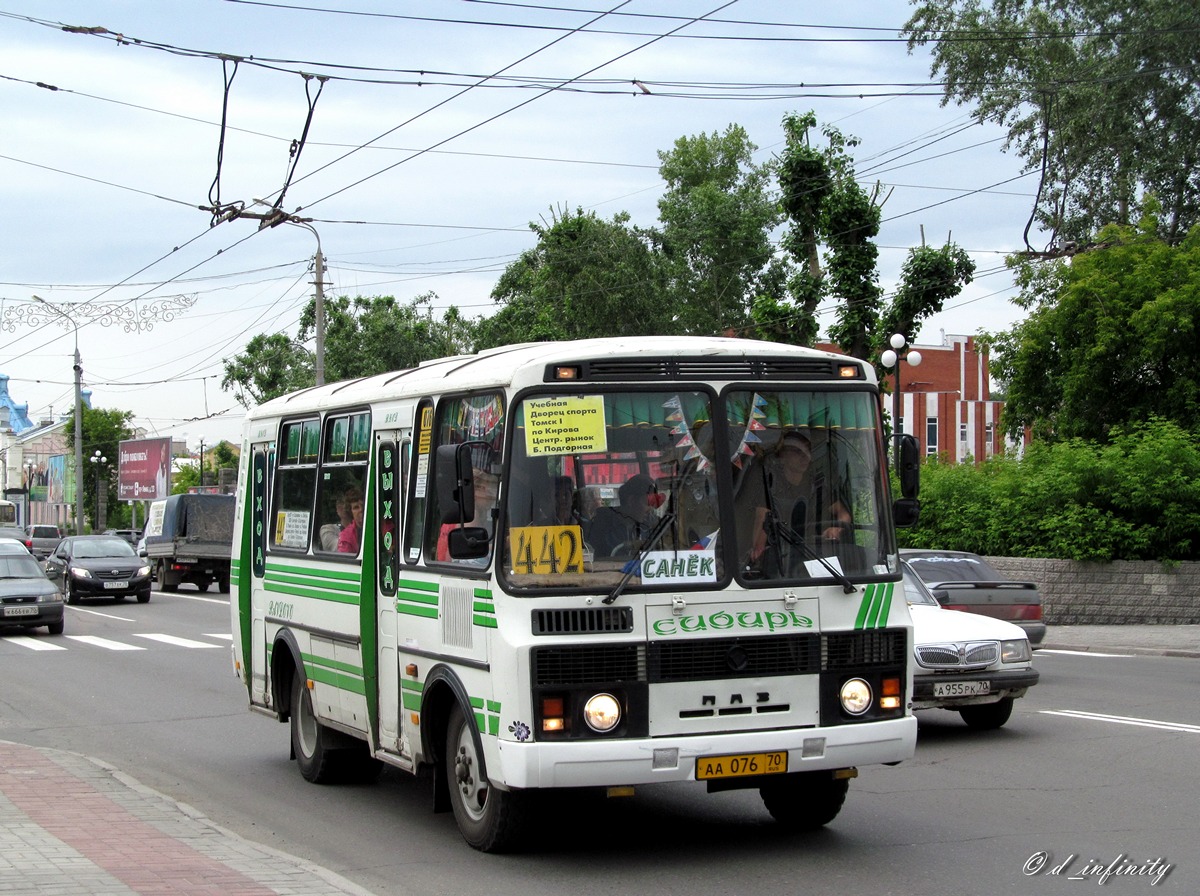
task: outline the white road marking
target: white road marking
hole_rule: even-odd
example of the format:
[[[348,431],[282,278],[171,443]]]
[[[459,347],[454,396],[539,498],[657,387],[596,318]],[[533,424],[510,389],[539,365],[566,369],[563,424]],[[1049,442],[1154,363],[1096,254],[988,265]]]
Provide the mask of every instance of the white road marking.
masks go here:
[[[1200,725],[1195,725],[1157,720],[1118,716],[1070,710],[1041,710],[1040,713],[1081,719],[1086,720],[1130,725],[1186,733],[1200,734]]]
[[[204,636],[228,641],[232,641],[233,637],[232,633],[228,632],[220,632],[216,633],[206,633]]]
[[[10,643],[34,650],[65,650],[66,648],[61,645],[39,638],[28,636],[10,636],[2,639],[4,643]]]
[[[198,601],[221,604],[228,606],[228,599],[223,599],[207,597],[196,594],[190,594],[178,592],[165,593],[161,592],[154,592],[170,599],[182,599]]]
[[[175,646],[185,647],[190,649],[213,648],[219,648],[221,645],[207,643],[160,633],[136,633],[135,636]]]
[[[1084,650],[1054,649],[1039,649],[1034,652],[1034,657],[1041,654],[1050,654],[1080,656],[1103,657],[1131,658],[1134,655],[1126,654],[1106,653]]]
[[[98,647],[116,651],[138,651],[147,649],[142,647],[109,640],[101,637],[85,635],[66,635],[72,640]]]
[[[94,610],[85,609],[73,605],[69,607],[72,612],[76,612],[93,615],[115,620],[129,622],[136,622],[137,620],[130,618],[117,616],[112,614],[104,613]]]

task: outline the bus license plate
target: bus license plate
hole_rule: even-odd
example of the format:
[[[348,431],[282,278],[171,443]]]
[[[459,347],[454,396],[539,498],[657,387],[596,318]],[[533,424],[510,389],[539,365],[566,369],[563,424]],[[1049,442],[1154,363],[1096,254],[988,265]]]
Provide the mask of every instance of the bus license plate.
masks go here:
[[[971,681],[969,682],[955,682],[935,683],[933,692],[935,697],[955,697],[988,695],[991,691],[989,681]]]
[[[3,613],[4,617],[31,616],[37,615],[38,610],[36,606],[16,606],[12,607],[5,607]]]
[[[106,581],[103,586],[107,589],[126,589],[128,586],[128,581]]]
[[[699,757],[696,762],[696,780],[705,780],[786,773],[788,769],[788,751]]]

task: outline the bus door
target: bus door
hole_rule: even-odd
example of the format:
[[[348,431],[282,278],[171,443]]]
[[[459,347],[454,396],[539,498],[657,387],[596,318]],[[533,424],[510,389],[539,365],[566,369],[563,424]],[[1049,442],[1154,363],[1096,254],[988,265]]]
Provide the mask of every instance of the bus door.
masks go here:
[[[252,702],[261,705],[268,702],[268,662],[265,623],[269,608],[268,595],[263,585],[266,546],[270,535],[269,508],[271,490],[270,474],[274,461],[274,442],[252,443],[243,522],[244,527],[237,573],[236,592],[238,596],[241,640]]]
[[[411,429],[376,431],[372,514],[375,542],[375,602],[372,621],[366,617],[371,608],[364,608],[363,620],[364,632],[369,624],[375,627],[377,665],[378,750],[403,757],[412,757],[401,733],[400,718],[400,686],[401,676],[398,640],[401,636],[397,618],[397,594],[400,555],[401,509],[407,456],[410,449]]]

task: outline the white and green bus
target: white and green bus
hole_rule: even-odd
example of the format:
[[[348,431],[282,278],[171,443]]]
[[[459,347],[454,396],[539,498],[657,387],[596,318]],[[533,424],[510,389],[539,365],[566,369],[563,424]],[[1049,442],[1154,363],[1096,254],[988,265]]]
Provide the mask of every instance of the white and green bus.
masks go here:
[[[453,811],[464,838],[477,849],[501,851],[518,843],[539,790],[586,787],[624,796],[643,783],[705,781],[709,791],[756,788],[776,822],[800,829],[819,827],[836,817],[859,765],[898,763],[914,754],[917,723],[912,713],[911,624],[901,591],[894,525],[916,518],[915,443],[901,437],[903,496],[893,501],[885,457],[879,389],[871,366],[857,359],[791,346],[736,339],[665,337],[526,344],[424,363],[417,368],[303,390],[266,402],[248,416],[241,456],[231,604],[234,666],[253,709],[290,725],[292,752],[305,779],[317,782],[371,776],[385,763],[410,772],[433,771],[435,808]]]

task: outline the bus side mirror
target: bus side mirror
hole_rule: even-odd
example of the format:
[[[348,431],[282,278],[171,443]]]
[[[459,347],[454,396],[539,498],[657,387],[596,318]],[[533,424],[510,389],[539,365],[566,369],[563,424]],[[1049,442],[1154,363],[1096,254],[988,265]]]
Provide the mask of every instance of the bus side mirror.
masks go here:
[[[457,445],[438,445],[436,456],[436,482],[438,503],[442,523],[463,523],[474,518],[474,489],[470,442]]]
[[[490,538],[487,530],[482,527],[460,526],[449,531],[447,541],[447,547],[450,558],[456,560],[476,559],[486,557],[490,549]]]
[[[902,498],[893,502],[893,521],[895,526],[899,528],[910,527],[916,525],[919,515],[919,503],[916,499]]]
[[[919,446],[915,437],[910,434],[901,434],[898,438],[898,471],[902,498],[915,500],[919,493]]]

